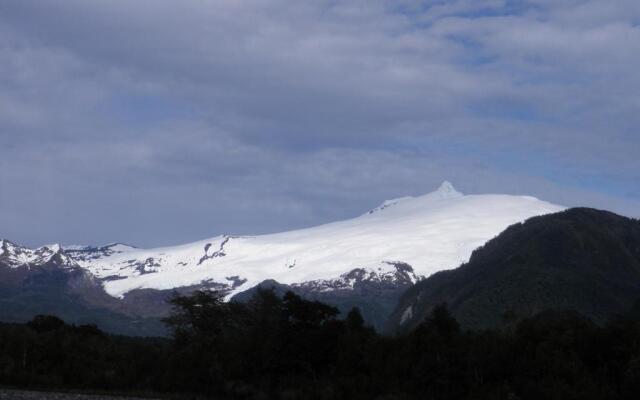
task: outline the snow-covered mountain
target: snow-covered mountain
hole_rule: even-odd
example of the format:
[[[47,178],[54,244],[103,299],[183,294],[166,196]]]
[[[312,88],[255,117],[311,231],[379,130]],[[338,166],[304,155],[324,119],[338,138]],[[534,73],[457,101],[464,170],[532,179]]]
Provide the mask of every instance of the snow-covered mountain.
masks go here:
[[[75,261],[69,257],[59,244],[43,246],[34,250],[21,246],[15,244],[7,240],[2,239],[0,242],[0,262],[10,267],[15,268],[22,266],[31,266],[42,265],[51,262],[55,262],[59,265],[68,267],[76,265]]]
[[[361,269],[377,275],[395,274],[397,263],[410,264],[416,276],[427,276],[440,270],[454,268],[467,261],[473,250],[498,234],[508,226],[533,216],[560,211],[564,208],[531,197],[500,195],[464,195],[455,190],[450,183],[445,182],[435,192],[419,197],[406,197],[389,201],[357,218],[289,232],[257,236],[236,236],[224,235],[180,246],[151,249],[140,249],[120,244],[115,244],[98,248],[70,249],[64,251],[95,276],[104,280],[104,287],[109,294],[120,297],[133,289],[167,289],[213,281],[222,286],[232,294],[245,290],[267,279],[272,279],[285,284],[296,284],[341,280],[354,269]]]
[[[381,326],[403,290],[420,279],[441,270],[455,268],[469,259],[472,251],[497,235],[510,225],[534,216],[561,211],[563,207],[526,196],[496,195],[463,195],[445,181],[436,191],[419,197],[405,197],[387,201],[359,217],[300,230],[257,236],[238,236],[226,235],[179,246],[150,249],[142,249],[122,244],[92,247],[48,245],[34,250],[16,245],[6,240],[0,241],[0,264],[12,270],[31,269],[44,264],[84,271],[114,299],[121,299],[117,304],[94,293],[88,296],[95,303],[142,317],[157,316],[167,311],[165,300],[171,289],[186,291],[206,287],[224,291],[229,298],[266,281],[317,299],[338,304],[344,309],[357,305],[375,326]]]

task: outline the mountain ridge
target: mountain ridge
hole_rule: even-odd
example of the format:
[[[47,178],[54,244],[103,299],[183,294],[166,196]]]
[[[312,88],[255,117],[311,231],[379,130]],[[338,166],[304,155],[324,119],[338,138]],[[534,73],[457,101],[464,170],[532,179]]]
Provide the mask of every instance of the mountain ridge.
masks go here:
[[[256,236],[241,236],[223,235],[187,244],[153,249],[121,248],[105,254],[94,253],[78,261],[81,266],[100,278],[108,278],[105,288],[109,294],[119,297],[136,288],[169,289],[174,286],[188,286],[210,279],[225,284],[231,282],[228,278],[236,276],[247,280],[241,285],[229,285],[232,294],[245,290],[267,279],[273,279],[286,284],[299,283],[307,281],[334,279],[356,268],[387,269],[386,261],[404,262],[412,266],[418,275],[427,276],[439,270],[453,268],[465,261],[473,250],[511,224],[536,215],[559,211],[565,208],[524,196],[490,195],[464,195],[456,191],[450,183],[445,182],[437,191],[422,196],[402,199],[373,213],[367,213],[355,218],[292,231]],[[432,249],[422,250],[425,242],[432,243]]]
[[[60,265],[78,267],[95,278],[102,290],[118,302],[96,295],[107,307],[139,316],[158,316],[169,309],[162,303],[175,290],[213,289],[224,292],[229,299],[266,281],[276,282],[304,295],[331,303],[332,299],[340,303],[343,311],[354,305],[367,308],[362,311],[379,328],[393,308],[398,297],[410,285],[440,270],[455,268],[468,259],[472,251],[512,224],[534,216],[560,211],[562,207],[527,196],[491,195],[463,195],[446,181],[435,191],[418,197],[406,197],[385,202],[380,206],[355,218],[292,231],[256,236],[240,236],[224,235],[187,244],[150,249],[142,249],[118,243],[101,246],[44,246],[34,250],[14,245],[12,252],[0,253],[0,265],[38,265],[38,254],[48,257],[60,253]],[[386,296],[376,297],[375,290],[383,290]]]

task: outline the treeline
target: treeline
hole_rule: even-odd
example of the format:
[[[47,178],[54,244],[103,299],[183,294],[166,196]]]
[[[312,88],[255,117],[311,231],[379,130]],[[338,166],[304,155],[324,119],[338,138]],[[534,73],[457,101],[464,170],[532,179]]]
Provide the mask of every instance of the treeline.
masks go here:
[[[107,335],[91,325],[71,326],[54,317],[41,315],[26,325],[0,324],[0,385],[26,387],[168,394],[183,397],[263,399],[551,399],[636,399],[640,390],[640,322],[629,318],[614,318],[606,326],[599,326],[573,312],[546,312],[495,331],[462,331],[443,305],[435,308],[429,317],[412,333],[396,337],[384,337],[365,326],[357,308],[341,319],[336,308],[324,304],[305,300],[289,292],[282,299],[269,291],[261,290],[248,303],[224,303],[218,293],[203,291],[173,299],[174,312],[166,321],[174,333],[170,339],[135,338]]]

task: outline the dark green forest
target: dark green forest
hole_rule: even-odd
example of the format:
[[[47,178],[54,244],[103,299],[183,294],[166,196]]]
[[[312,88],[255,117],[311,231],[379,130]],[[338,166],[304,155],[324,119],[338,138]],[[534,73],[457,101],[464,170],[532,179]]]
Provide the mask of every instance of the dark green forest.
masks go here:
[[[628,316],[611,318],[606,324],[598,325],[574,312],[547,311],[515,323],[506,323],[499,329],[480,331],[463,331],[444,305],[436,307],[414,331],[398,336],[381,336],[365,325],[357,308],[341,319],[336,308],[321,303],[305,300],[291,292],[279,297],[272,291],[260,290],[246,303],[224,302],[217,292],[199,291],[189,296],[173,297],[173,313],[165,321],[172,330],[171,338],[135,338],[105,334],[92,325],[71,326],[54,316],[39,316],[26,324],[0,324],[0,385],[11,387],[129,393],[143,393],[177,398],[264,399],[619,399],[635,399],[640,391],[640,321]]]
[[[499,327],[506,312],[519,318],[531,316],[542,310],[553,309],[576,310],[601,325],[612,315],[624,313],[634,306],[640,296],[640,221],[617,215],[606,211],[584,208],[574,208],[561,212],[531,218],[522,223],[514,224],[473,252],[468,262],[455,269],[438,272],[410,287],[403,295],[390,320],[391,329],[412,329],[422,322],[434,305],[447,302],[450,311],[464,328],[481,329]],[[411,316],[402,317],[410,306]]]

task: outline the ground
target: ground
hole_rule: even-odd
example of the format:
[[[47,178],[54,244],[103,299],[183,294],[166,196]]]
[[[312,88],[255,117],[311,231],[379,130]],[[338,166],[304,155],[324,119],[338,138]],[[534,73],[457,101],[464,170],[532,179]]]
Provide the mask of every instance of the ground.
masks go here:
[[[13,390],[0,389],[0,400],[142,400],[141,398],[109,396],[105,395],[92,395],[84,394],[64,393],[44,392]],[[147,398],[146,400],[151,400]]]

